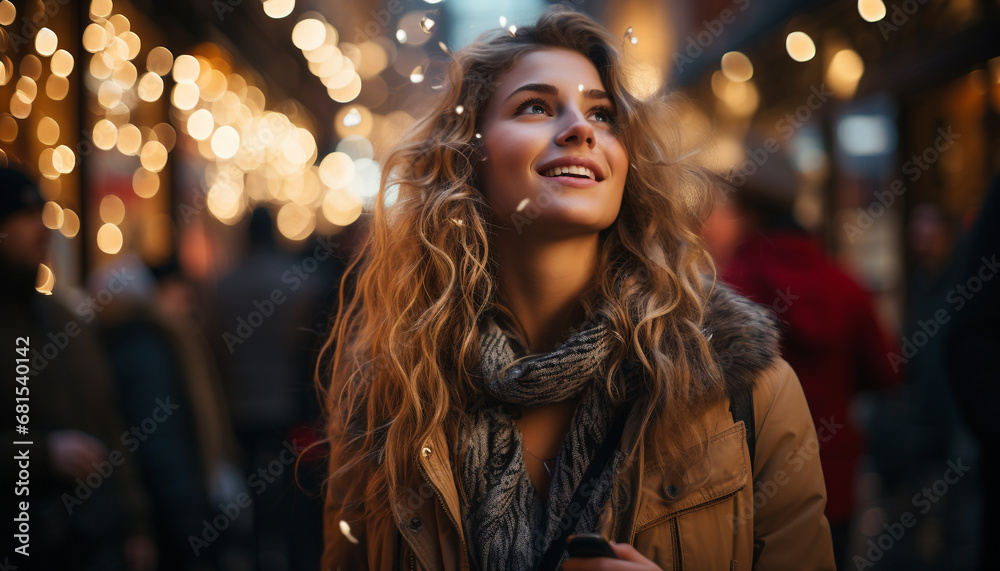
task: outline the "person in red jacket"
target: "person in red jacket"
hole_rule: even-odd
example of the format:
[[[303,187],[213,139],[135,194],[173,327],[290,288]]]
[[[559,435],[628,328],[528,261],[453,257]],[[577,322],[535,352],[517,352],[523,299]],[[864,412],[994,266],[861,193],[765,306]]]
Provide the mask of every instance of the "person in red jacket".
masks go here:
[[[771,154],[752,176],[734,178],[734,183],[741,183],[734,191],[721,196],[702,233],[717,263],[720,279],[748,298],[773,310],[783,325],[782,356],[799,374],[821,444],[820,453],[828,495],[826,510],[839,562],[843,562],[848,542],[848,529],[854,502],[854,484],[858,462],[865,449],[865,439],[849,418],[849,407],[854,396],[861,391],[891,387],[901,379],[886,356],[896,350],[877,319],[870,294],[828,256],[817,239],[799,225],[793,217],[793,205],[798,189],[798,178],[786,155],[779,151]]]

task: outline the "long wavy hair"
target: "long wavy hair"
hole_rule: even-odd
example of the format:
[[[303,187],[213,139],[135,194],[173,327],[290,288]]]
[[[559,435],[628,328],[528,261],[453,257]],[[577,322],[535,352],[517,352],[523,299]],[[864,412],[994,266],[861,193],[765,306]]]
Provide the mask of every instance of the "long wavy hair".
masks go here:
[[[698,416],[724,394],[722,378],[702,329],[709,286],[702,279],[702,269],[714,267],[696,232],[711,202],[711,174],[681,157],[676,105],[665,95],[642,100],[628,92],[619,39],[587,17],[557,5],[546,10],[533,26],[487,32],[454,55],[435,103],[387,158],[367,242],[354,256],[345,275],[332,332],[323,350],[327,358],[318,380],[324,392],[331,457],[326,496],[328,510],[377,525],[380,518],[391,519],[390,502],[401,502],[407,489],[419,482],[416,459],[423,443],[439,429],[454,446],[452,464],[457,472],[462,447],[458,437],[471,407],[482,394],[477,381],[480,319],[505,314],[523,336],[498,289],[496,265],[490,255],[491,210],[476,182],[479,154],[477,135],[486,106],[502,76],[528,52],[560,47],[583,54],[593,63],[614,102],[618,134],[630,160],[619,217],[601,234],[597,279],[582,302],[589,317],[599,312],[607,318],[616,343],[601,372],[611,394],[619,403],[625,396],[623,365],[627,360],[642,365],[639,434],[652,427],[679,435],[695,432]],[[676,438],[664,438],[661,462],[687,453],[676,448]],[[388,208],[383,202],[389,189],[396,191],[396,201]],[[348,279],[353,285],[351,297],[345,304]]]

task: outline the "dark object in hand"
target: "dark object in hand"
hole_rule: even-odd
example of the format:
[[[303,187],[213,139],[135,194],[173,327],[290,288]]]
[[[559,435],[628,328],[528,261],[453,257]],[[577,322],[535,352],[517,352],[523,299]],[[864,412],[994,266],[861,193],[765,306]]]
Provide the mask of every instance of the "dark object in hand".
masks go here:
[[[608,541],[599,534],[586,533],[570,535],[567,539],[567,550],[571,558],[577,557],[584,558],[602,557],[617,558]]]

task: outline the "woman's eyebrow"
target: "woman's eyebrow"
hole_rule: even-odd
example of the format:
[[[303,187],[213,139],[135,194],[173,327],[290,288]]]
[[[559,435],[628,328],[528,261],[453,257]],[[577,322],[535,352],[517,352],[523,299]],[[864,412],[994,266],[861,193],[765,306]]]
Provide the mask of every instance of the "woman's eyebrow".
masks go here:
[[[550,84],[530,83],[521,86],[514,90],[504,101],[505,102],[518,93],[525,91],[532,91],[549,95],[554,95],[558,94],[558,88]],[[608,93],[602,90],[596,89],[583,90],[584,98],[593,99],[611,99]]]

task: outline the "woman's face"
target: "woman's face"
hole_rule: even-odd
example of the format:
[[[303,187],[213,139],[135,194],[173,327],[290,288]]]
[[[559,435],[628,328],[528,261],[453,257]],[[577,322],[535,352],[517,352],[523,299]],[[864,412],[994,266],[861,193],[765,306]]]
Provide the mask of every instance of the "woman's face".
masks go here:
[[[494,210],[494,223],[504,228],[562,238],[597,232],[611,226],[619,213],[628,166],[626,152],[615,131],[613,103],[594,65],[580,53],[563,49],[545,49],[526,54],[503,77],[487,106],[482,125],[482,149],[485,159],[480,164],[480,182],[487,201]]]

